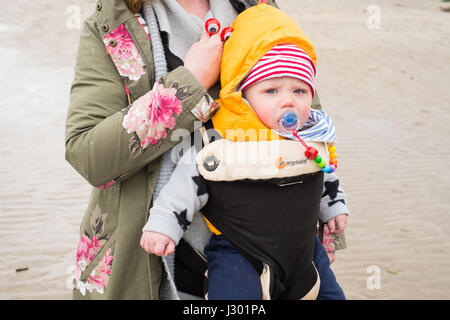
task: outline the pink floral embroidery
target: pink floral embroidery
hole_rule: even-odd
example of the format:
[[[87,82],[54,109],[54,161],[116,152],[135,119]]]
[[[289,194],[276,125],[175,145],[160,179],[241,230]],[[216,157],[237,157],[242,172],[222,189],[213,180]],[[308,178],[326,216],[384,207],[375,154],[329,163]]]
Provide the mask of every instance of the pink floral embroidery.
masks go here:
[[[98,264],[85,281],[80,280],[82,272],[84,272],[91,261],[95,258],[96,254],[100,251],[103,246],[96,236],[91,239],[85,235],[83,235],[78,246],[76,256],[76,266],[75,271],[76,289],[79,289],[83,296],[88,291],[93,293],[93,289],[102,294],[108,283],[109,276],[111,272],[111,265],[114,257],[111,254],[111,248],[108,249]]]
[[[102,293],[108,282],[109,276],[111,272],[111,266],[113,258],[111,254],[111,248],[107,248],[105,255],[101,258],[99,262],[90,273],[86,280],[81,281],[81,276],[96,257],[105,244],[108,240],[108,234],[104,234],[104,228],[108,214],[103,212],[98,204],[91,210],[90,224],[93,235],[91,237],[87,231],[82,235],[76,251],[76,264],[73,273],[73,278],[75,282],[75,287],[73,288],[80,290],[81,294],[85,295],[87,291],[92,293],[95,289],[98,293]]]
[[[80,242],[79,242],[76,254],[76,268],[75,272],[78,279],[80,278],[82,272],[86,269],[87,265],[91,262],[102,247],[97,237],[95,236],[91,239],[85,235],[82,235]]]
[[[109,248],[95,269],[91,273],[86,282],[90,285],[85,289],[90,289],[91,293],[94,288],[97,292],[102,294],[104,289],[108,285],[109,276],[111,272],[111,265],[113,260],[113,256],[111,256],[111,248]]]
[[[135,132],[140,140],[141,146],[144,150],[150,144],[156,144],[158,140],[166,138],[167,134],[166,129],[173,129],[176,123],[173,114],[180,114],[182,110],[181,103],[177,96],[177,88],[167,88],[162,84],[155,82],[153,89],[145,95],[138,99],[128,111],[123,120],[123,126],[129,134]]]
[[[109,188],[116,184],[116,181],[112,180],[103,185],[97,188],[101,189],[99,190],[104,190]]]
[[[324,225],[323,234],[323,245],[327,253],[328,252],[335,252],[335,247],[333,241],[334,243],[334,237],[330,234],[329,229],[327,225]]]
[[[214,112],[215,111],[220,107],[218,103],[216,103],[213,99],[208,96],[210,95],[205,95],[201,100],[191,111],[197,118],[203,122],[205,122],[209,120]]]
[[[124,24],[122,24],[114,30],[103,39],[108,55],[109,53],[119,73],[123,77],[127,77],[131,80],[139,80],[144,73],[145,75],[143,60],[138,51],[136,46]]]

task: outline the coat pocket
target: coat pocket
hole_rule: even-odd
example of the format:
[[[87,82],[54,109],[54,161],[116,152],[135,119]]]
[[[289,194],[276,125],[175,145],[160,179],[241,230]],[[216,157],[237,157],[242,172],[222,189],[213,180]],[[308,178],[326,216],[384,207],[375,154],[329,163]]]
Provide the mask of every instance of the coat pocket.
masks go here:
[[[108,282],[110,275],[113,262],[116,233],[115,230],[109,239],[103,244],[95,237],[90,238],[85,235],[82,236],[77,250],[76,273],[75,277],[76,281],[75,290],[79,290],[84,297],[87,291],[91,293],[95,290],[98,293],[103,294]]]

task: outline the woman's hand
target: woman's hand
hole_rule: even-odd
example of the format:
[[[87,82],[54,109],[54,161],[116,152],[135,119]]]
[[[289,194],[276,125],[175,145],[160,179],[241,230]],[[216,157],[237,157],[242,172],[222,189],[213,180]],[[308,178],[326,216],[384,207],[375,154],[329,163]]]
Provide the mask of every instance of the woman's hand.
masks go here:
[[[175,249],[175,242],[170,238],[160,233],[151,231],[144,231],[142,235],[140,243],[141,247],[145,249],[148,253],[153,254],[160,256],[162,255],[167,256],[173,253]]]
[[[205,88],[207,90],[217,82],[219,78],[220,68],[220,64],[222,56],[223,46],[220,35],[219,33],[215,34],[210,37],[204,29],[202,35],[198,42],[194,43],[188,51],[184,60],[184,66],[192,72],[192,73]]]

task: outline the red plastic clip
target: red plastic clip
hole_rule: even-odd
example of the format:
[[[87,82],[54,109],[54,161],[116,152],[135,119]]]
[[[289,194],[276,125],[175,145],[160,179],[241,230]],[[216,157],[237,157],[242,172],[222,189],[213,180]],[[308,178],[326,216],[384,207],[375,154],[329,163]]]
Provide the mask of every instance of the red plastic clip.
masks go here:
[[[225,27],[227,28],[224,28],[221,34],[221,38],[223,42],[227,41],[228,39],[231,35],[234,30],[230,27]]]
[[[305,152],[306,153],[304,153],[307,158],[313,160],[315,160],[317,155],[318,155],[318,150],[313,147],[309,146]]]
[[[209,19],[208,19],[205,24],[205,29],[208,33],[210,37],[211,36],[219,32],[220,30],[220,23],[217,19],[213,18]]]

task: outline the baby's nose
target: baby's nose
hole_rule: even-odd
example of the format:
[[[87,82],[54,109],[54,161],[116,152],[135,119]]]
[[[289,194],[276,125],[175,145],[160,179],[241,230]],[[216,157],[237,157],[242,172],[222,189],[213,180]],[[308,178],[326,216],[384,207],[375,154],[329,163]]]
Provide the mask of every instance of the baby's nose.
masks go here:
[[[291,95],[287,95],[285,96],[284,96],[280,104],[281,108],[285,108],[294,107],[295,103],[293,97]]]

